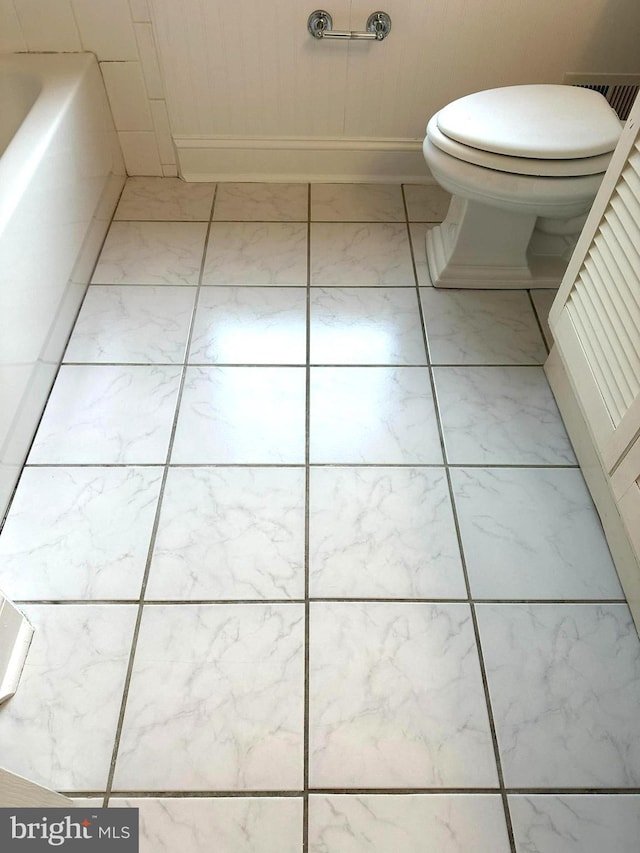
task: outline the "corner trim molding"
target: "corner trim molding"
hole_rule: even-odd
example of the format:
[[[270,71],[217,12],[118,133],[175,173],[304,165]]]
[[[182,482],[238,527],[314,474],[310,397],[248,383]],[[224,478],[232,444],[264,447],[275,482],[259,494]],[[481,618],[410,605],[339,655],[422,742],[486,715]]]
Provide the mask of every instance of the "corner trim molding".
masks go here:
[[[174,136],[179,174],[188,181],[383,182],[434,183],[422,156],[422,140],[412,139],[351,138],[259,137],[204,136]]]
[[[0,705],[16,692],[34,630],[24,615],[13,604],[0,593]]]

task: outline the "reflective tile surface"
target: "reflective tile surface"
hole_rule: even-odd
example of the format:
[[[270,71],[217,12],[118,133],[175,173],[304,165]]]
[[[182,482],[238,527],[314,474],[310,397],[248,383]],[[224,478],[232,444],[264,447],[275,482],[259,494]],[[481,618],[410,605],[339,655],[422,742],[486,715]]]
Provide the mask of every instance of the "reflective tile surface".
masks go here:
[[[18,693],[0,707],[0,765],[84,802],[140,808],[141,852],[296,853],[636,853],[640,831],[640,645],[597,516],[544,374],[550,292],[443,291],[431,285],[424,246],[426,232],[446,214],[450,196],[434,185],[185,184],[177,179],[137,178],[127,183],[0,537],[0,587],[29,617],[36,630]]]

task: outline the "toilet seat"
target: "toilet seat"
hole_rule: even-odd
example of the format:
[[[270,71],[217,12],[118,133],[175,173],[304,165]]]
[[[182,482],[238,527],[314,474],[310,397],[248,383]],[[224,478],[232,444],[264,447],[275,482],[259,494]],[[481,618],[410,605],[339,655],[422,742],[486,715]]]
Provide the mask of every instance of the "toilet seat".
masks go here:
[[[427,138],[443,152],[468,163],[503,172],[533,176],[556,177],[564,177],[601,174],[607,169],[611,156],[611,152],[588,157],[558,160],[509,156],[485,151],[462,144],[446,136],[440,130],[437,123],[438,113],[427,124]]]
[[[476,93],[459,99],[446,106],[433,117],[427,127],[427,136],[437,148],[461,160],[492,169],[516,174],[564,177],[600,173],[605,171],[621,131],[621,123],[603,96],[592,90],[569,86],[544,84],[506,87]]]

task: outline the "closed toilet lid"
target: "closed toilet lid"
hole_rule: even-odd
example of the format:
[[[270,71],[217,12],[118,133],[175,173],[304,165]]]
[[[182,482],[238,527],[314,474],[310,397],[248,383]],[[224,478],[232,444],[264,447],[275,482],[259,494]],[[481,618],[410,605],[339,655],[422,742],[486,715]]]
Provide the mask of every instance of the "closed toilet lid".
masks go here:
[[[611,152],[594,156],[568,159],[550,159],[518,157],[484,151],[458,142],[445,135],[439,130],[437,122],[438,113],[427,124],[427,138],[440,150],[462,161],[498,171],[521,175],[551,177],[567,177],[603,174],[606,170],[612,156]]]
[[[464,145],[484,151],[516,157],[543,159],[570,159],[590,157],[611,152],[615,147],[621,132],[621,125],[615,113],[602,95],[595,91],[573,86],[539,84],[505,87],[478,92],[459,99],[442,108],[437,115],[437,125],[442,134]]]

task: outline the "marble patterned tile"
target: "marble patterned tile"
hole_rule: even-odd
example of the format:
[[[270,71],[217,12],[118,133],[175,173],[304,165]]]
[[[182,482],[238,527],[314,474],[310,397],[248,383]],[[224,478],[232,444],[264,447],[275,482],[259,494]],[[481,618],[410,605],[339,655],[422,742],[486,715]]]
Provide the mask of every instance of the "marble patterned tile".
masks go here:
[[[428,369],[417,367],[355,367],[319,368],[311,368],[310,413],[310,457],[312,463],[438,464],[443,461],[434,409]]]
[[[411,223],[409,227],[417,281],[420,287],[433,287],[433,283],[431,277],[428,267],[426,252],[426,233],[435,225],[422,223]]]
[[[180,367],[156,366],[62,365],[28,457],[28,464],[151,464],[165,463],[178,394],[181,372]]]
[[[310,787],[318,788],[495,787],[498,781],[470,609],[467,604],[359,603],[312,603],[310,621]]]
[[[111,760],[137,610],[135,605],[45,605],[33,604],[21,608],[36,629],[17,692],[0,710],[0,741],[2,745],[2,765],[10,771],[58,791],[97,791],[105,789]]]
[[[550,350],[554,342],[553,337],[548,320],[550,310],[557,293],[557,289],[550,290],[544,289],[531,290],[531,295],[537,316],[540,322],[547,345]]]
[[[397,185],[379,184],[311,184],[311,220],[333,222],[405,222],[405,213],[401,187]]]
[[[318,597],[377,598],[467,598],[446,475],[442,469],[386,468],[312,468],[310,478],[309,562],[311,595]]]
[[[311,227],[311,284],[315,286],[413,286],[414,276],[406,224],[386,223],[358,224],[352,223],[314,223]]]
[[[487,851],[494,853],[506,853],[510,850],[501,798],[497,795],[476,794],[381,795],[311,795],[309,802],[309,853],[400,853],[424,853],[428,850],[440,853],[465,853]]]
[[[547,352],[527,293],[519,291],[445,291],[431,287],[420,290],[431,362],[437,364],[541,364],[546,360]]]
[[[169,470],[146,595],[147,600],[196,599],[273,599],[304,598],[305,582],[304,573],[305,477],[303,468],[180,468]]]
[[[155,284],[198,285],[207,228],[207,224],[198,222],[149,222],[119,221],[112,223],[96,267],[92,281],[98,284]]]
[[[202,284],[208,285],[222,284],[229,285],[282,285],[305,286],[307,281],[307,225],[302,223],[268,222],[213,222],[208,244]]]
[[[114,216],[114,220],[179,221],[208,221],[210,217],[216,185],[211,183],[188,183],[177,178],[139,177],[129,177],[127,181]]]
[[[477,469],[453,469],[451,476],[472,593],[475,598],[504,599],[624,599],[598,516],[579,469],[509,468]]]
[[[25,468],[0,538],[0,588],[13,600],[138,599],[140,592],[162,478],[161,468]]]
[[[509,804],[517,850],[523,853],[601,853],[606,850],[618,853],[638,853],[640,837],[640,795],[588,795],[509,795]]]
[[[576,460],[553,396],[542,368],[536,367],[443,367],[434,369],[437,399],[442,419],[445,445],[448,461],[454,464],[575,465]]]
[[[201,288],[189,357],[190,363],[283,364],[306,364],[306,308],[307,296],[305,288],[247,287],[232,287],[219,286]]]
[[[303,798],[286,797],[216,798],[165,797],[161,798],[116,798],[110,800],[110,807],[138,808],[140,824],[140,853],[201,853],[212,848],[213,840],[215,853],[300,853],[302,845]]]
[[[308,216],[308,195],[309,189],[307,184],[243,183],[220,183],[218,187],[212,221],[284,221],[307,222]]]
[[[300,790],[303,782],[304,606],[296,604],[272,605],[244,604],[240,605],[162,605],[145,607],[140,630],[116,768],[114,790],[135,791],[230,790]]]
[[[305,370],[301,367],[191,367],[187,371],[171,462],[175,464],[241,463],[252,464],[297,464],[305,462]]]
[[[451,195],[437,184],[427,185],[412,185],[408,184],[403,186],[409,222],[440,222],[445,218],[451,199]]]
[[[195,299],[196,288],[179,286],[143,287],[93,285],[88,289],[65,354],[65,362],[120,363],[184,363],[186,346]]]
[[[426,352],[415,290],[407,288],[313,288],[311,292],[311,363],[340,364],[426,364]]]
[[[491,699],[506,786],[518,788],[581,788],[640,787],[640,641],[626,604],[594,605],[589,604],[497,605],[484,604],[476,607]]]

